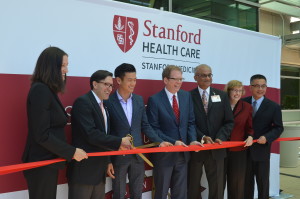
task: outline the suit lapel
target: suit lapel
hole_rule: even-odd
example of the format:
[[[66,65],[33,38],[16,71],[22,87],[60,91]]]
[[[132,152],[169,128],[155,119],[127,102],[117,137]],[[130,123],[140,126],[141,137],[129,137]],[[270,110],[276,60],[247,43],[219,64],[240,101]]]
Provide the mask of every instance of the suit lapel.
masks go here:
[[[112,101],[111,105],[117,114],[120,118],[119,122],[120,121],[122,121],[126,123],[126,125],[130,126],[130,125],[124,111],[122,107],[119,99],[116,92],[114,92],[114,94],[112,96]]]
[[[234,108],[233,112],[234,116],[235,119],[239,114],[240,114],[243,109],[244,103],[243,105],[243,101],[239,100]]]
[[[204,107],[203,104],[202,99],[199,92],[198,87],[192,91],[193,98],[195,99],[194,101],[195,105],[199,108],[197,109],[195,110],[201,110],[201,112],[205,113]]]
[[[211,86],[210,88],[210,92],[208,102],[208,108],[207,115],[209,113],[213,105],[211,98],[213,98],[211,96],[215,95],[215,91]]]
[[[98,114],[103,125],[104,128],[105,126],[104,119],[101,109],[100,111],[100,107],[95,98],[91,90],[88,94],[88,96],[90,99],[91,103],[93,106],[97,114]]]
[[[265,96],[260,106],[255,114],[254,118],[255,118],[260,115],[260,113],[264,112],[264,111],[267,107],[268,102],[269,104],[268,99],[267,100]]]
[[[57,97],[59,96],[51,91],[54,96],[54,97],[58,103],[60,107],[64,113],[67,118],[68,116],[59,98]]]
[[[184,120],[183,119],[183,115],[185,115],[184,113],[185,107],[185,103],[186,105],[185,100],[185,98],[183,97],[181,92],[179,90],[177,93],[179,104],[180,121]]]
[[[164,89],[161,91],[161,96],[162,102],[168,112],[175,122],[176,124],[177,122],[173,109],[174,108],[172,108],[166,93]]]
[[[133,120],[133,118],[136,118],[137,113],[138,109],[138,105],[137,100],[135,96],[135,95],[132,94],[132,110],[133,108],[132,113],[132,117],[131,124]]]

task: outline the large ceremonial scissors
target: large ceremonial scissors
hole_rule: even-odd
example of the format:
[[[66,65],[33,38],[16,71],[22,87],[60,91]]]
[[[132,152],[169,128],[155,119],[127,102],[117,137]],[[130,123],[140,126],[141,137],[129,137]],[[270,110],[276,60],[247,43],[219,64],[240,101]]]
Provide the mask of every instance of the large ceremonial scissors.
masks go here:
[[[160,143],[157,142],[145,145],[140,145],[142,146],[135,147],[133,143],[134,143],[133,140],[133,136],[130,134],[126,134],[128,135],[126,136],[131,138],[131,141],[130,141],[133,148],[147,148],[155,146],[158,146]],[[139,155],[149,166],[154,167],[154,166],[150,160],[146,157],[145,156],[144,154],[140,153],[136,154]]]

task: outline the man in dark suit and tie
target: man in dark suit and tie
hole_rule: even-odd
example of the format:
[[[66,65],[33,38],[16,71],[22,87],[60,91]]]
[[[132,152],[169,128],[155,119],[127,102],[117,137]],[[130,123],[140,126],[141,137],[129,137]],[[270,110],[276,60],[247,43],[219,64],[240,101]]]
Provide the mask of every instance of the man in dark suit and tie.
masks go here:
[[[136,83],[136,69],[132,64],[123,63],[116,68],[114,73],[117,82],[119,86],[117,90],[111,95],[106,103],[110,117],[111,127],[110,134],[120,137],[123,137],[129,134],[133,137],[133,142],[134,146],[138,146],[143,145],[143,139],[142,132],[153,142],[159,142],[161,146],[170,146],[171,144],[162,140],[153,130],[148,122],[144,103],[142,97],[133,93]],[[130,195],[130,199],[141,199],[145,172],[144,161],[138,155],[134,154],[135,155],[117,156],[111,156],[112,163],[108,164],[107,174],[113,178],[113,199],[124,199],[126,191],[126,176],[128,172]]]
[[[203,64],[196,67],[194,78],[198,85],[195,89],[191,91],[191,94],[194,106],[194,112],[196,120],[196,125],[197,139],[205,143],[210,144],[215,143],[222,144],[222,141],[227,141],[231,133],[234,124],[234,120],[228,97],[226,93],[217,89],[211,87],[213,73],[211,69],[208,65]],[[209,199],[223,199],[224,181],[224,159],[226,156],[226,149],[220,149],[216,150],[208,150],[197,152],[191,152],[191,160],[189,164],[189,174],[188,191],[189,199],[197,199],[201,198],[200,185],[202,174],[202,167],[204,166],[209,187]]]
[[[182,72],[181,67],[169,65],[163,71],[162,76],[165,86],[166,87],[156,94],[150,97],[148,101],[147,112],[149,122],[153,128],[162,139],[176,145],[188,146],[186,144],[201,145],[201,143],[196,141],[195,120],[193,110],[193,105],[191,97],[189,93],[180,89],[183,81]],[[187,199],[187,164],[189,160],[189,152],[175,152],[173,153],[162,153],[152,154],[152,160],[154,161],[153,178],[154,176],[155,192],[154,199],[165,199],[167,196],[169,188],[171,189],[171,199]]]
[[[103,104],[103,100],[107,100],[111,92],[113,84],[112,73],[104,70],[99,70],[91,75],[90,82],[91,91],[84,95],[76,99],[72,108],[72,143],[75,147],[79,147],[83,149],[87,152],[98,152],[110,150],[116,150],[131,149],[130,137],[120,137],[109,135],[110,124],[109,123],[109,117]],[[92,157],[80,162],[73,161],[71,162],[67,171],[67,175],[69,182],[69,199],[104,199],[105,195],[105,189],[106,169],[109,160],[107,156],[101,157]]]
[[[279,137],[283,131],[282,115],[280,106],[276,103],[270,100],[264,96],[266,92],[267,88],[267,81],[265,76],[258,74],[251,76],[250,83],[250,90],[253,95],[245,98],[243,100],[253,105],[253,119],[254,139],[257,139],[257,143],[254,143],[248,150],[248,158],[245,188],[245,199],[254,199],[254,177],[256,177],[257,186],[258,190],[258,199],[269,199],[269,184],[270,162],[270,152],[271,146],[273,141]]]

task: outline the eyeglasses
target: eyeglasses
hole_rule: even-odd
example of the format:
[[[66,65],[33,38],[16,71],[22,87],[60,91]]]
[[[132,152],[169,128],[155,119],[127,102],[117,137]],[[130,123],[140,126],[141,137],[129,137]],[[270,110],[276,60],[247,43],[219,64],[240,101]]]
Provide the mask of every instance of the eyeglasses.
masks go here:
[[[102,82],[100,81],[97,83],[100,83],[105,84],[103,85],[107,88],[111,87],[109,88],[114,88],[114,85],[106,82]]]
[[[234,89],[230,90],[235,93],[242,93],[244,91],[242,90]]]
[[[172,77],[168,78],[169,79],[171,79],[177,82],[183,82],[184,80],[184,78],[170,78]]]
[[[266,89],[267,87],[267,85],[265,84],[261,85],[257,84],[253,85],[250,85],[253,87],[257,89],[261,88],[262,89]]]
[[[209,77],[207,78],[212,78],[213,76],[213,74],[197,74],[194,76],[197,76],[204,79],[204,78]]]

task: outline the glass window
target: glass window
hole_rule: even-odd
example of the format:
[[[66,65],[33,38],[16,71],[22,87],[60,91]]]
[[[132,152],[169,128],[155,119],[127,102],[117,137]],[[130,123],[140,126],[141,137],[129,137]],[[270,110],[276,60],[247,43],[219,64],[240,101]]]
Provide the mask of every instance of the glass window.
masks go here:
[[[300,68],[298,67],[285,66],[281,66],[281,103],[282,109],[300,109],[300,97]]]
[[[247,5],[242,4],[237,2],[233,0],[191,0],[187,1],[177,0],[172,0],[172,11],[181,14],[203,19],[237,27],[238,27],[255,31],[258,31],[258,8]]]
[[[172,12],[181,14],[197,18],[199,18],[224,24],[242,28],[255,31],[258,31],[258,8],[250,6],[251,5],[242,4],[233,0],[172,0]],[[154,8],[162,10],[169,11],[169,0],[116,0],[118,1],[147,7]],[[252,2],[258,2],[258,0],[249,0]]]
[[[168,11],[169,9],[169,0],[117,0],[115,1],[119,1],[121,2],[133,4],[146,7],[154,8],[163,10]]]

